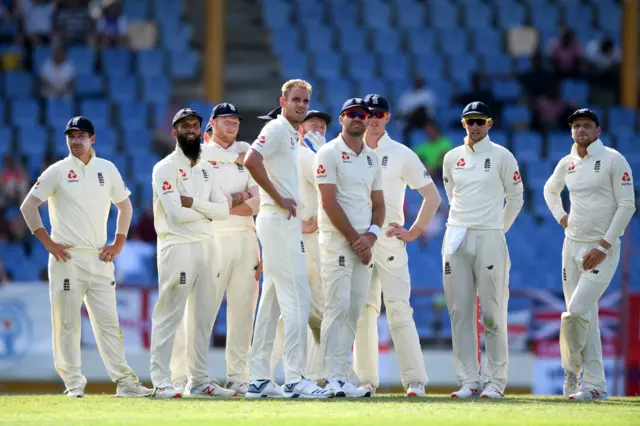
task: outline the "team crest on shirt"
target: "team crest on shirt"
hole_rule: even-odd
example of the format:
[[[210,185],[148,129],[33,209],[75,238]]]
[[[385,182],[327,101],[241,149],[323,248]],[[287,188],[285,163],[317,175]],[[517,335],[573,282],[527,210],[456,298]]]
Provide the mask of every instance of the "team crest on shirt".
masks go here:
[[[465,167],[466,166],[466,162],[465,162],[464,158],[460,158],[457,162],[456,165],[456,169],[461,169]]]
[[[382,161],[381,163],[383,168],[386,168],[388,164],[388,156],[384,155],[386,156],[383,156]]]
[[[341,158],[342,158],[343,163],[351,163],[350,156],[347,152],[342,152]]]
[[[290,137],[290,142],[291,148],[295,149],[296,142],[294,137]]]
[[[76,174],[74,170],[70,170],[68,174],[68,182],[72,183],[73,182],[78,182],[77,174]]]
[[[570,174],[575,173],[575,163],[573,162],[571,162],[567,169],[569,175]]]
[[[317,176],[326,176],[326,170],[322,164],[320,164],[317,168],[316,172]]]
[[[622,184],[623,186],[627,186],[632,185],[631,181],[631,177],[628,172],[625,172],[622,177],[621,180],[622,180]]]

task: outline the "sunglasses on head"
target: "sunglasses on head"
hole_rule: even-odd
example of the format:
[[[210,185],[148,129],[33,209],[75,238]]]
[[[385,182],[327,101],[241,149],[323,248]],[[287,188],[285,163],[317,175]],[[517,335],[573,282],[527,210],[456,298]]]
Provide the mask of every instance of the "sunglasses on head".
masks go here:
[[[343,115],[344,115],[351,119],[358,118],[362,120],[364,120],[370,117],[371,115],[370,113],[365,111],[360,111],[348,110],[343,113]]]
[[[387,112],[380,110],[375,110],[370,113],[372,118],[382,119],[386,117],[387,113]]]
[[[475,124],[479,126],[482,126],[486,124],[490,121],[491,121],[491,118],[465,118],[464,120],[465,124],[469,126],[473,126]]]

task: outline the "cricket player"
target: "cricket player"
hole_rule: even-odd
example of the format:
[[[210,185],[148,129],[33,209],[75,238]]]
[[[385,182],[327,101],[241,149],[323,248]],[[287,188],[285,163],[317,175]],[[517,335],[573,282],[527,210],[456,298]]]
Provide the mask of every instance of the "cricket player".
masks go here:
[[[53,337],[54,364],[66,387],[65,393],[69,397],[83,398],[87,380],[81,373],[81,304],[85,302],[99,351],[111,380],[117,383],[116,395],[124,397],[148,397],[152,391],[142,386],[125,359],[122,332],[119,325],[116,302],[116,286],[113,260],[122,251],[130,225],[133,211],[129,197],[130,193],[113,163],[97,157],[92,147],[96,138],[93,124],[85,117],[80,116],[70,119],[64,132],[70,156],[47,167],[23,202],[21,210],[27,225],[50,254],[48,267]],[[106,246],[107,223],[111,202],[118,207],[118,215],[115,242]],[[47,200],[51,223],[51,236],[46,232],[37,207]]]
[[[258,281],[261,271],[258,241],[255,232],[253,217],[258,212],[259,204],[258,188],[250,174],[243,166],[227,162],[210,162],[214,170],[213,180],[220,183],[223,192],[231,194],[232,204],[229,218],[225,220],[216,220],[211,222],[214,229],[214,242],[216,258],[212,260],[219,269],[219,292],[213,307],[216,317],[225,291],[227,295],[227,331],[226,348],[227,388],[244,395],[248,388],[248,373],[247,360],[252,338],[253,323],[258,296]],[[226,102],[215,106],[212,111],[207,128],[211,128],[211,136],[206,143],[223,152],[234,153],[248,151],[250,146],[245,142],[236,142],[240,122],[243,118],[235,106]],[[174,388],[184,388],[187,379],[185,348],[185,331],[177,333],[173,352],[171,368]],[[184,330],[183,324],[178,330]]]
[[[245,165],[260,188],[260,209],[256,221],[257,234],[263,248],[264,278],[254,333],[254,338],[249,358],[250,382],[246,398],[272,397],[305,398],[324,398],[333,397],[333,392],[322,389],[305,377],[306,359],[307,327],[310,308],[310,295],[302,234],[302,225],[297,209],[300,202],[297,167],[297,149],[299,149],[297,128],[304,119],[308,110],[312,86],[304,80],[289,80],[282,86],[280,102],[282,113],[265,125],[245,158]],[[285,385],[282,389],[271,380],[271,360],[278,320],[282,313],[284,324]]]
[[[631,168],[623,155],[611,148],[604,146],[599,138],[601,130],[599,120],[595,113],[588,109],[578,109],[568,119],[574,143],[569,154],[560,160],[552,175],[543,187],[545,200],[554,217],[565,230],[562,258],[563,288],[567,310],[561,317],[560,341],[561,359],[565,374],[563,395],[571,400],[607,400],[605,372],[603,366],[598,313],[598,301],[608,287],[615,273],[620,257],[620,238],[635,212],[635,198]],[[569,191],[571,206],[569,215],[564,211],[560,195],[566,184]],[[585,388],[581,386],[580,375],[582,371]]]
[[[321,329],[321,344],[320,351],[325,364],[325,388],[342,397],[371,397],[371,391],[354,385],[349,379],[353,368],[349,358],[355,336],[357,324],[370,286],[373,263],[373,247],[380,235],[385,215],[385,208],[382,184],[382,168],[377,154],[367,146],[363,139],[370,121],[370,110],[362,98],[353,98],[346,101],[341,110],[340,119],[343,129],[339,136],[322,147],[316,156],[316,181],[320,195],[319,220],[319,239],[321,274],[325,297],[325,304]]]
[[[209,342],[216,312],[213,308],[218,298],[221,269],[214,260],[218,255],[214,241],[214,230],[213,221],[229,219],[231,200],[225,196],[217,182],[213,166],[204,161],[199,161],[202,147],[200,142],[202,117],[193,109],[187,108],[179,110],[174,117],[172,135],[177,142],[176,150],[154,166],[152,180],[155,227],[158,237],[159,295],[152,316],[151,357],[151,378],[155,388],[153,396],[160,398],[180,397],[181,393],[172,386],[170,362],[176,331],[186,312],[186,351],[188,379],[184,395],[196,397],[231,396],[238,395],[235,391],[222,388],[216,381],[209,378],[207,364]]]
[[[508,364],[507,309],[509,293],[508,288],[510,263],[505,234],[511,227],[523,205],[523,188],[516,158],[505,148],[490,141],[488,133],[492,125],[491,112],[488,106],[481,102],[472,102],[465,107],[462,114],[462,124],[467,133],[464,144],[453,149],[445,155],[443,163],[443,180],[450,205],[449,215],[443,245],[443,276],[445,297],[451,319],[454,365],[461,388],[450,396],[454,398],[467,398],[479,395],[483,398],[502,398],[506,384]],[[478,294],[480,299],[486,346],[486,362],[484,388],[480,395],[481,383],[477,355],[476,298]]]
[[[322,361],[319,350],[322,315],[324,307],[324,295],[320,273],[320,264],[318,240],[318,194],[315,179],[315,152],[325,144],[327,127],[332,122],[329,114],[315,110],[309,110],[304,120],[298,128],[300,145],[298,152],[298,180],[302,202],[304,206],[301,212],[303,241],[305,249],[307,272],[311,295],[311,306],[309,320],[309,330],[307,342],[307,377],[312,380],[318,380],[323,378]],[[279,322],[274,350],[272,355],[271,368],[273,373],[279,361],[284,347],[284,325],[281,317]]]
[[[371,111],[370,123],[364,137],[366,144],[380,157],[385,198],[385,222],[374,253],[372,283],[358,324],[354,354],[354,365],[356,374],[362,381],[361,386],[374,393],[379,384],[378,363],[378,334],[377,321],[380,314],[381,296],[383,294],[391,334],[399,363],[402,380],[408,396],[424,396],[427,376],[419,338],[409,302],[411,290],[406,244],[418,238],[432,219],[441,202],[439,193],[423,164],[415,153],[404,145],[391,139],[385,129],[391,118],[388,101],[380,95],[369,94],[364,99]],[[409,230],[404,228],[404,200],[407,185],[421,194],[423,199],[419,213]]]

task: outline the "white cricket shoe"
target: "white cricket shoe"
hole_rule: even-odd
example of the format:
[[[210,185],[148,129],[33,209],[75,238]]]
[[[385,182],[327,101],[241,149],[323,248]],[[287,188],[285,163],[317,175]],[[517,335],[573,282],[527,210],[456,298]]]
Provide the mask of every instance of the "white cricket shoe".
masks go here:
[[[325,381],[324,388],[326,390],[331,391],[333,392],[335,397],[346,397],[346,393],[345,392],[342,388],[342,384],[345,383],[335,379],[330,379]]]
[[[343,382],[341,380],[341,387],[345,394],[346,398],[354,398],[371,397],[371,392],[363,387],[357,387],[349,381]]]
[[[425,387],[423,383],[415,381],[416,382],[410,382],[407,389],[407,397],[426,397]]]
[[[608,400],[608,392],[600,392],[594,389],[585,388],[576,393],[569,396],[569,400]]]
[[[150,396],[153,392],[153,390],[142,386],[138,381],[133,383],[125,383],[117,385],[116,396],[119,397],[146,397]]]
[[[227,389],[222,387],[217,380],[211,380],[210,382],[195,386],[188,384],[183,395],[185,397],[201,397],[205,398],[216,397],[231,397],[239,395],[235,390]]]
[[[65,390],[65,393],[67,397],[72,398],[81,398],[85,397],[84,388],[72,388],[74,389],[69,389]]]
[[[287,384],[283,386],[283,396],[286,398],[317,399],[333,398],[336,394],[331,390],[324,389],[316,385],[316,383],[306,379],[302,379],[299,383]]]
[[[245,398],[283,398],[283,392],[282,388],[270,380],[254,380],[249,383],[248,389],[245,395]]]
[[[186,382],[182,381],[179,381],[172,384],[174,389],[179,393],[182,394],[184,393],[186,386]]]
[[[491,386],[487,386],[483,391],[480,396],[481,398],[486,399],[500,399],[504,398],[504,397],[503,393],[502,393],[493,387]]]
[[[460,399],[468,398],[477,397],[480,395],[480,391],[476,388],[469,385],[464,385],[461,389],[451,394],[451,398],[462,398]]]
[[[244,395],[246,394],[248,390],[249,384],[248,382],[227,382],[226,387],[228,389],[234,390],[235,391],[240,395]]]
[[[579,375],[571,372],[565,371],[564,373],[563,396],[568,399],[570,396],[578,393],[581,389],[581,383]]]
[[[365,381],[361,383],[359,387],[368,391],[369,391],[371,396],[373,396],[374,395],[376,391],[376,387],[369,381]]]
[[[179,392],[172,386],[170,385],[165,387],[156,387],[151,395],[152,398],[180,398],[183,394]]]

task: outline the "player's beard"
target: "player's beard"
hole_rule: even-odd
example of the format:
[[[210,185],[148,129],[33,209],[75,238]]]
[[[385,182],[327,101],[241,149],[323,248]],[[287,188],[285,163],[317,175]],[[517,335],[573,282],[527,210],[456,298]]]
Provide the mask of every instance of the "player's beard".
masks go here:
[[[202,150],[201,143],[201,135],[197,135],[195,139],[191,140],[187,139],[186,135],[177,135],[177,141],[179,146],[183,152],[186,157],[195,162],[199,159]]]

